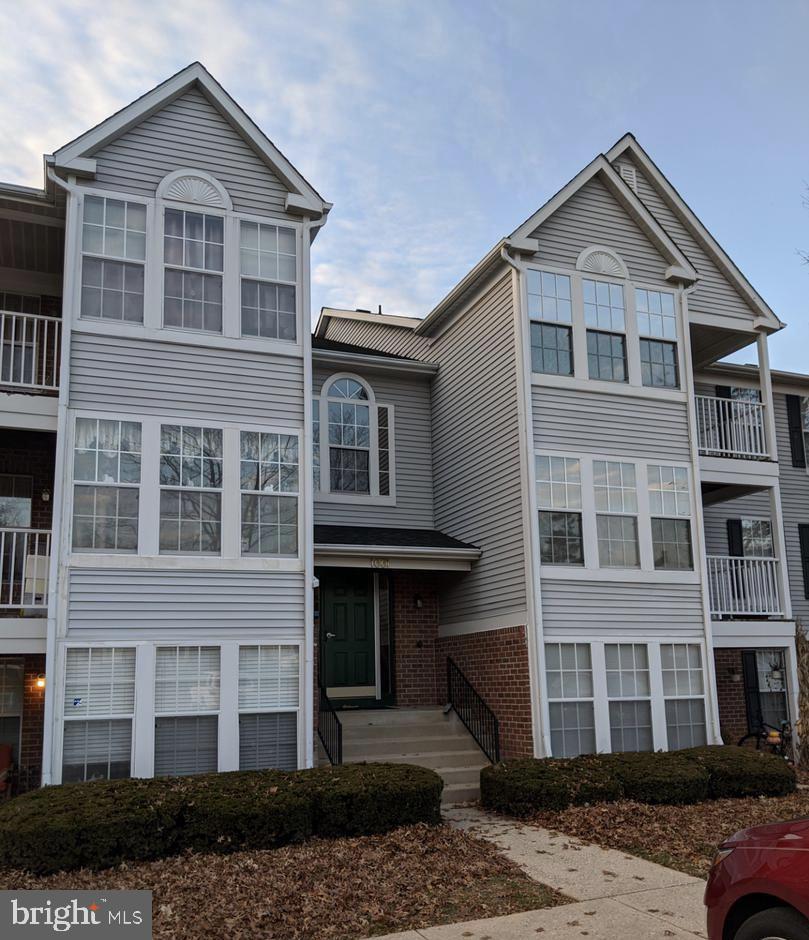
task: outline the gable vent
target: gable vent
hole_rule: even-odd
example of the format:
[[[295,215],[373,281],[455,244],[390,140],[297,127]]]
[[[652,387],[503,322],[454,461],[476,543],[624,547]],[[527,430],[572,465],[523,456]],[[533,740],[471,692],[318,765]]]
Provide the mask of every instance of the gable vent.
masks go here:
[[[616,167],[622,179],[631,187],[633,191],[637,193],[637,175],[635,166],[625,163],[618,163]]]
[[[166,189],[164,195],[165,199],[175,200],[207,206],[224,207],[224,201],[220,192],[207,180],[200,177],[187,175],[179,177],[171,182]]]

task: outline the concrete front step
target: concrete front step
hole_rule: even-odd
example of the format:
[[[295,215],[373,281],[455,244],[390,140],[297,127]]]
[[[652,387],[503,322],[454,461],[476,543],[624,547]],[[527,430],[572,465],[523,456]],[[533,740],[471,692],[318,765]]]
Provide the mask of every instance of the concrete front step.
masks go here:
[[[384,763],[408,763],[437,770],[441,768],[445,768],[451,763],[453,767],[469,767],[480,768],[489,764],[480,750],[476,749],[467,751],[455,751],[451,753],[451,758],[445,751],[429,752],[414,752],[402,754],[384,754],[371,757],[362,757],[343,758],[345,763],[358,763],[366,761]]]
[[[404,755],[425,752],[450,752],[468,750],[474,746],[474,740],[466,734],[454,736],[444,735],[425,738],[403,738],[393,737],[365,740],[343,730],[343,753],[344,759],[350,758],[372,760],[379,760],[382,754]]]
[[[426,724],[459,723],[457,717],[454,712],[444,713],[444,709],[438,706],[426,708],[391,708],[369,709],[343,709],[338,712],[338,717],[344,726],[355,725],[378,726],[390,727],[396,725],[419,724]]]

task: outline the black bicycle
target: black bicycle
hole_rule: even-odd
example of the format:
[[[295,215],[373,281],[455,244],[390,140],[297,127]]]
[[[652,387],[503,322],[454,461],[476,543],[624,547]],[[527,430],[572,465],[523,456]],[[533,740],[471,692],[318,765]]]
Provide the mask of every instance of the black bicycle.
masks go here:
[[[757,750],[764,750],[782,757],[787,760],[792,760],[792,728],[790,722],[785,720],[781,724],[779,729],[762,721],[760,727],[744,736],[738,741],[738,746],[753,747]]]

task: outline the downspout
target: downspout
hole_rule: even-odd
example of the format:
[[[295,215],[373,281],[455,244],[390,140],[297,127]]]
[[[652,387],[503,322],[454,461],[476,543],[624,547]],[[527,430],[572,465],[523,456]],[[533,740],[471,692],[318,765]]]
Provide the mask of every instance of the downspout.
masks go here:
[[[61,569],[64,554],[62,517],[65,499],[67,464],[65,453],[67,431],[68,383],[71,340],[72,304],[74,289],[76,240],[70,236],[76,229],[66,217],[66,237],[63,264],[61,336],[56,444],[54,468],[54,495],[52,507],[51,540],[51,555],[49,565],[49,591],[47,617],[46,658],[46,680],[43,725],[43,751],[41,784],[45,786],[52,783],[53,775],[52,766],[56,731],[55,722],[56,701],[58,681],[57,644],[57,626],[60,611],[66,610],[66,586]],[[75,210],[78,188],[58,177],[51,166],[47,166],[46,175],[51,182],[68,193],[67,214]]]
[[[523,531],[526,584],[531,586],[526,593],[528,621],[526,625],[532,722],[533,753],[536,758],[551,755],[548,717],[545,713],[547,705],[540,582],[536,490],[533,479],[532,412],[529,346],[525,341],[523,315],[522,288],[524,269],[508,252],[508,244],[504,244],[500,252],[501,259],[512,268],[512,291],[514,299],[514,327],[517,358],[518,394],[518,419],[521,442],[520,451],[523,503]]]

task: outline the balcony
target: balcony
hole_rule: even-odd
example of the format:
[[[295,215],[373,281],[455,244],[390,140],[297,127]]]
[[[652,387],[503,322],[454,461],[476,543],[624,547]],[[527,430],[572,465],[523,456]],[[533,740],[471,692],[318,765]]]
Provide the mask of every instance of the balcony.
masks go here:
[[[773,558],[752,558],[708,555],[707,562],[711,614],[713,618],[754,618],[783,616],[783,607],[780,599],[778,561]]]
[[[58,317],[0,311],[0,387],[7,391],[22,392],[54,393],[58,391],[61,330],[61,321]]]
[[[50,530],[42,530],[19,528],[0,528],[0,610],[35,610],[44,611],[47,607],[51,534]]]
[[[768,460],[770,456],[767,446],[765,429],[764,404],[758,402],[697,395],[696,402],[700,454],[709,457],[721,457],[751,460]]]

